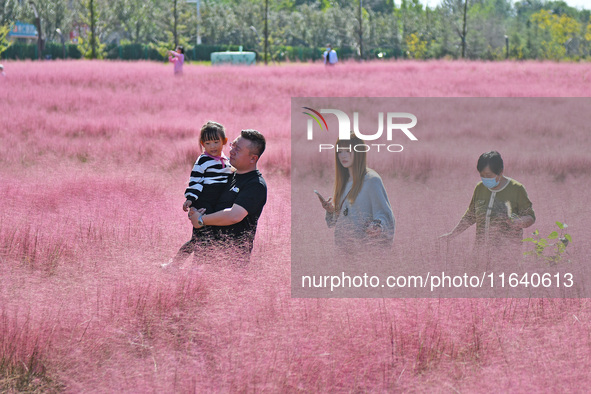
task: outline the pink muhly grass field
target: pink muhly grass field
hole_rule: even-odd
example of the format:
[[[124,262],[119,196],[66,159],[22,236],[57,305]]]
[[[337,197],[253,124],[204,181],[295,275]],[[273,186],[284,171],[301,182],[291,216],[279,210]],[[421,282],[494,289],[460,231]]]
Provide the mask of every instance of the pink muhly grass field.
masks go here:
[[[248,68],[185,66],[185,75],[175,78],[171,67],[150,62],[5,62],[7,77],[0,85],[3,108],[0,131],[0,390],[132,392],[275,391],[333,392],[372,391],[582,391],[591,384],[591,310],[588,299],[291,299],[290,294],[291,151],[290,97],[323,96],[477,97],[590,96],[591,70],[587,64],[451,62],[346,63],[330,70],[311,64]],[[163,271],[158,264],[166,262],[189,237],[192,229],[181,207],[187,179],[198,152],[198,129],[209,119],[225,124],[231,141],[242,128],[254,128],[265,134],[269,145],[259,164],[269,186],[269,198],[260,220],[252,263],[245,270],[233,266],[231,259],[216,259],[200,270],[189,261],[179,270]],[[384,181],[400,191],[390,198],[397,221],[396,247],[410,259],[441,258],[435,238],[453,227],[465,209],[478,178],[474,169],[481,147],[479,131],[459,130],[443,148],[397,162],[402,168]],[[565,220],[574,239],[570,257],[585,260],[589,235],[587,130],[566,128],[564,136],[513,135],[510,129],[496,131],[501,153],[505,145],[507,171],[527,187],[539,220],[533,227],[549,233],[555,220]],[[519,152],[531,142],[540,151],[546,143],[551,160]],[[442,197],[421,217],[421,210],[439,188]],[[453,247],[472,245],[473,227]],[[558,138],[566,141],[559,154],[552,150]]]

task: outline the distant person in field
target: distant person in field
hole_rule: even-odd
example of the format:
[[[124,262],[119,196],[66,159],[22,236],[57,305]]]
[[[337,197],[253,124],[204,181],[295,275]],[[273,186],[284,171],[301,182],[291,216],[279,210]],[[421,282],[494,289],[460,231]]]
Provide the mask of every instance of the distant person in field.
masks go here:
[[[339,139],[336,144],[335,157],[336,173],[333,197],[326,200],[320,193],[316,192],[322,206],[326,210],[325,217],[328,227],[334,227],[335,243],[338,248],[344,251],[360,251],[359,245],[374,246],[388,250],[392,246],[395,230],[395,220],[388,197],[381,178],[375,171],[367,167],[367,152],[354,150],[354,146],[364,144],[362,140],[352,133],[349,140]]]
[[[190,208],[189,218],[196,229],[203,229],[208,236],[209,242],[204,247],[227,250],[239,265],[243,265],[249,262],[254,243],[258,220],[266,203],[267,197],[267,187],[262,175],[257,168],[257,164],[266,147],[266,140],[260,132],[248,129],[242,130],[240,135],[231,143],[230,158],[230,163],[235,169],[213,209],[213,214],[203,209]]]
[[[177,46],[175,51],[169,51],[169,61],[173,63],[174,63],[174,74],[178,76],[178,75],[182,75],[183,71],[183,66],[185,58],[184,53],[184,49],[181,45]]]
[[[325,52],[323,53],[324,63],[327,66],[335,66],[338,61],[338,57],[336,51],[332,48],[331,44],[327,44],[327,47]]]
[[[494,150],[483,154],[478,158],[477,169],[482,180],[476,186],[468,208],[458,224],[450,233],[444,234],[439,238],[450,239],[455,237],[476,223],[476,240],[477,246],[484,246],[499,247],[507,245],[521,246],[523,237],[523,229],[531,226],[535,221],[535,214],[527,193],[523,185],[515,180],[503,175],[504,165],[500,154]]]
[[[0,65],[0,78],[5,78],[6,76],[6,74],[4,70],[4,67],[1,63]]]
[[[183,210],[188,212],[190,208],[203,209],[210,213],[214,211],[214,207],[218,201],[232,173],[230,162],[223,152],[223,148],[227,142],[224,125],[209,120],[200,130],[200,146],[203,152],[197,159],[193,167],[185,194],[186,200],[183,205]],[[166,267],[171,264],[179,264],[194,252],[196,243],[202,230],[193,227],[192,238],[180,248],[176,256],[162,267]]]

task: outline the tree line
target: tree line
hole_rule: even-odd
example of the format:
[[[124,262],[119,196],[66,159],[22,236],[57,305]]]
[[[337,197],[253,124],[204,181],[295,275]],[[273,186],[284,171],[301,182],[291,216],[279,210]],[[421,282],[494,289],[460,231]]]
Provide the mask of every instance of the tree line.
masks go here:
[[[195,1],[175,0],[0,0],[0,51],[7,46],[6,31],[16,20],[32,24],[36,18],[30,3],[38,10],[43,43],[60,43],[63,36],[69,41],[70,32],[74,32],[82,55],[89,58],[106,57],[106,44],[131,44],[147,46],[162,53],[180,44],[186,47],[237,45],[266,54],[265,58],[283,60],[313,47],[315,53],[328,43],[347,56],[364,59],[393,57],[418,59],[459,58],[494,60],[507,58],[521,59],[582,60],[591,56],[591,12],[570,7],[563,1],[527,0],[513,2],[509,0],[443,0],[437,7],[428,7],[416,0],[200,0],[199,15]]]

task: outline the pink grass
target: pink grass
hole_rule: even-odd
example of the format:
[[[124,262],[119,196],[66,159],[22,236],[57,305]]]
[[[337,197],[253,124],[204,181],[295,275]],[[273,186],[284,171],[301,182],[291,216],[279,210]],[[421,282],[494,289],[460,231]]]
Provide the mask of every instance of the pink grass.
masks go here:
[[[290,97],[321,96],[471,96],[476,97],[589,96],[591,70],[587,64],[450,62],[347,63],[328,72],[322,66],[308,65],[245,68],[186,66],[183,78],[174,78],[171,68],[160,63],[70,62],[5,62],[8,79],[0,83],[3,111],[0,128],[0,389],[15,389],[14,378],[24,379],[20,389],[114,392],[173,392],[238,391],[245,392],[460,391],[580,391],[589,386],[591,310],[588,300],[291,299],[290,294]],[[210,262],[202,272],[189,263],[179,271],[163,272],[157,265],[168,260],[192,232],[182,208],[184,185],[197,151],[197,129],[210,118],[225,124],[232,140],[242,128],[255,128],[266,134],[269,146],[260,163],[271,193],[259,224],[252,264],[244,271],[233,266],[230,258]],[[446,145],[399,160],[385,182],[398,191],[391,201],[397,219],[396,252],[411,259],[439,258],[434,239],[456,223],[468,203],[475,182],[473,151],[482,151],[480,131],[459,128]],[[507,138],[505,159],[515,177],[526,185],[539,219],[534,227],[548,233],[557,219],[567,221],[573,234],[572,257],[584,261],[589,238],[587,131],[581,126],[568,129],[569,137],[539,133],[514,136],[508,129],[495,131],[500,140]],[[517,147],[532,141],[537,151],[547,144],[551,161],[521,153]],[[470,245],[473,228],[460,241]],[[423,211],[434,197],[438,203]],[[561,140],[560,153],[551,151]]]

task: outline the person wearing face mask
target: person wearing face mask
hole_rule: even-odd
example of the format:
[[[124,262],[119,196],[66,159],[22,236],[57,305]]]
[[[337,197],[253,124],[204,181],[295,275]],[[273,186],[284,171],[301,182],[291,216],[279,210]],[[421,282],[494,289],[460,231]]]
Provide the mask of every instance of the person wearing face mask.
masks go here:
[[[327,66],[335,66],[338,61],[338,57],[336,51],[332,48],[331,44],[327,44],[327,47],[325,52],[323,53],[324,63]]]
[[[480,246],[487,245],[491,246],[520,245],[523,238],[523,229],[532,226],[535,221],[535,214],[527,193],[523,185],[515,180],[503,175],[504,164],[500,154],[496,151],[491,151],[483,154],[478,158],[477,168],[482,180],[476,186],[469,207],[457,225],[450,233],[444,234],[440,238],[449,239],[455,237],[476,223],[476,244]]]

